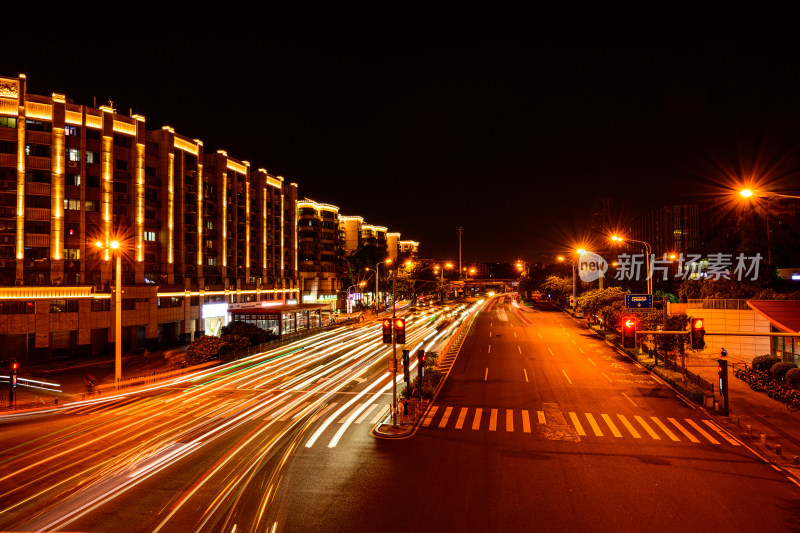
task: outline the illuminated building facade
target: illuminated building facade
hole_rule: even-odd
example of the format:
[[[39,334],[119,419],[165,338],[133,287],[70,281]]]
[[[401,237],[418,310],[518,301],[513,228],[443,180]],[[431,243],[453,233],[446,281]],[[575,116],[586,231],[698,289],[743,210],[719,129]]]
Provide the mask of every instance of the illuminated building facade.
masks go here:
[[[74,104],[61,94],[42,96],[27,93],[25,75],[0,79],[0,341],[24,360],[99,353],[115,340],[110,242],[120,240],[122,257],[122,344],[125,351],[189,341],[200,334],[217,330],[224,317],[214,314],[214,304],[255,301],[296,302],[300,297],[297,275],[297,185],[227,155],[224,151],[207,153],[202,142],[182,136],[168,126],[148,132],[144,116],[118,114],[112,105],[93,107]]]
[[[345,273],[343,236],[340,231],[339,208],[333,205],[318,203],[311,199],[297,200],[298,274],[303,303],[329,302],[334,306],[341,287],[341,281]]]

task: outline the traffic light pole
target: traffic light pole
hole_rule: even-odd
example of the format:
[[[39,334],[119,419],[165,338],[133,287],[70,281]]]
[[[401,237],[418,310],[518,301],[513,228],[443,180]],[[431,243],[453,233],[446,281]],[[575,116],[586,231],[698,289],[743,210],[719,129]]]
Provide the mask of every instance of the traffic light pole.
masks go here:
[[[392,354],[393,361],[392,369],[392,389],[393,393],[392,412],[392,426],[397,428],[397,389],[396,385],[397,369],[397,364],[396,349],[397,345],[396,340],[395,324],[396,312],[395,296],[396,280],[395,269],[392,272],[393,283],[392,288]]]

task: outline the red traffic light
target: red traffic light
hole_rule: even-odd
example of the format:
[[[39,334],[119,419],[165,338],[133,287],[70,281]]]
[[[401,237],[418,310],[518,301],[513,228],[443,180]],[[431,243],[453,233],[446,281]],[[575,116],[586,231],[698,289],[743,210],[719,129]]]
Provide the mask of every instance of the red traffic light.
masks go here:
[[[397,319],[395,322],[395,328],[399,329],[403,329],[405,327],[405,323],[404,319]]]
[[[392,344],[392,319],[384,319],[382,322],[382,342],[386,344]]]
[[[384,328],[391,327],[391,321],[390,319],[386,319],[384,320],[383,321],[383,326]]]
[[[703,319],[695,319],[692,321],[692,325],[693,329],[701,329],[704,327],[704,323]]]
[[[406,344],[405,333],[405,320],[401,318],[397,318],[399,319],[395,319],[395,337],[397,344]]]
[[[17,370],[18,366],[18,363],[17,362],[13,362],[12,365],[12,370]]]
[[[627,329],[631,329],[635,328],[636,324],[636,320],[633,318],[627,318],[625,319],[624,320],[624,327]]]

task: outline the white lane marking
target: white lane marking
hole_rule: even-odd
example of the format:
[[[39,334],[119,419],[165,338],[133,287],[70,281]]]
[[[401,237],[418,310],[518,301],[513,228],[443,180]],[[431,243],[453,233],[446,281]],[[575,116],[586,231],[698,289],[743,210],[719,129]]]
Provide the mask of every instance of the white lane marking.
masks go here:
[[[491,330],[489,333],[489,337],[491,338],[492,334]]]
[[[685,421],[695,429],[699,433],[707,439],[713,444],[719,444],[721,443],[709,434],[692,420],[690,419],[685,419]]]
[[[586,436],[586,434],[575,412],[569,412],[569,415],[578,434],[582,436]]]
[[[438,406],[432,406],[432,407],[422,424],[423,427],[428,427],[432,421],[435,414],[438,408]]]
[[[491,345],[488,346],[488,352],[486,352],[490,354],[491,352]]]
[[[585,415],[591,426],[596,436],[603,436],[603,434],[593,415],[589,413],[585,413]]]
[[[522,414],[523,432],[527,433],[531,433],[531,429],[528,410],[522,410]]]
[[[552,349],[548,346],[548,349],[551,354],[551,355],[555,355]]]
[[[577,345],[576,341],[574,339],[570,339],[572,343]]]
[[[597,366],[595,362],[590,358],[587,358],[587,359],[593,366]]]
[[[628,397],[626,393],[622,393],[622,394],[633,406],[638,407],[638,406],[633,400]]]
[[[520,346],[518,346],[518,350],[520,355],[522,354],[522,351]]]
[[[674,433],[655,416],[651,416],[651,418],[667,435],[671,440],[676,441],[680,440]]]
[[[290,418],[294,417],[294,415],[303,409],[312,402],[307,401],[298,406],[298,407],[283,415],[279,420],[281,422],[288,420]],[[278,415],[277,413],[270,416],[267,420],[271,420],[277,417]]]
[[[538,421],[540,424],[544,424],[546,423],[545,414],[543,411],[537,411]]]
[[[509,432],[513,432],[514,430],[513,419],[513,410],[507,408],[506,413],[506,431]]]
[[[672,418],[667,419],[682,433],[692,442],[697,443],[701,442],[697,438],[685,429],[676,419]]]
[[[543,340],[543,338],[540,332],[537,332],[538,335],[541,340]]]
[[[613,383],[613,380],[610,378],[604,373],[601,374],[608,380],[608,381]]]
[[[457,429],[461,429],[463,428],[463,424],[467,414],[468,408],[462,408],[460,411],[455,427]]]
[[[638,432],[628,420],[624,415],[618,414],[618,417],[626,428],[631,434],[635,438],[642,438]]]
[[[579,346],[578,349],[581,353],[585,353]]]
[[[717,433],[724,439],[726,440],[731,444],[735,446],[740,446],[739,442],[733,439],[722,430],[713,423],[707,420],[702,420],[705,424]]]
[[[364,413],[355,421],[356,424],[360,424],[374,409],[378,407],[378,404],[372,404],[372,406],[366,409]]]
[[[484,380],[487,381],[488,379],[488,367],[487,367],[485,372],[485,376]]]
[[[387,414],[390,408],[391,407],[387,405],[379,411],[376,415],[370,422],[370,424],[374,424],[376,423]]]
[[[515,338],[517,338],[516,332],[514,331],[513,333]]]
[[[608,414],[601,414],[602,417],[611,430],[614,437],[616,437],[621,438],[622,436],[621,432],[619,432],[619,431]]]
[[[661,438],[646,422],[641,416],[636,415],[634,417],[647,432],[654,440],[661,440]]]
[[[565,370],[562,369],[562,373],[564,374],[566,378],[570,385],[572,382],[566,373]]]
[[[496,431],[497,421],[497,416],[498,410],[496,409],[492,409],[490,414],[489,431]]]
[[[447,407],[443,416],[438,426],[440,428],[445,428],[449,419],[451,413],[453,409],[452,407]]]
[[[527,371],[526,369],[523,369],[525,377],[525,381],[528,382],[529,382]]]
[[[482,414],[482,408],[477,408],[474,417],[472,427],[473,430],[478,430],[480,427],[481,418]]]

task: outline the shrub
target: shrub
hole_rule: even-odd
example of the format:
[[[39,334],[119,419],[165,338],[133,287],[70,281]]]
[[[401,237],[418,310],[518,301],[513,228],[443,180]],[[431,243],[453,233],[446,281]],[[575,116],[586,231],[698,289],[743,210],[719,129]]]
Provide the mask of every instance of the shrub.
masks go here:
[[[771,367],[770,371],[773,377],[777,381],[783,381],[787,373],[790,369],[797,368],[796,364],[792,362],[778,362]]]
[[[800,368],[791,368],[786,372],[785,379],[791,387],[796,389],[800,389]]]
[[[780,362],[780,358],[776,356],[767,354],[755,357],[752,361],[752,369],[759,371],[769,371],[773,365]]]
[[[187,350],[187,357],[190,364],[194,365],[208,361],[217,357],[220,350],[224,347],[225,343],[221,338],[213,336],[202,336],[191,343]]]
[[[222,335],[221,338],[224,341],[226,350],[237,350],[241,349],[246,348],[250,346],[250,342],[247,337],[242,336],[238,335],[231,334],[229,335]]]

